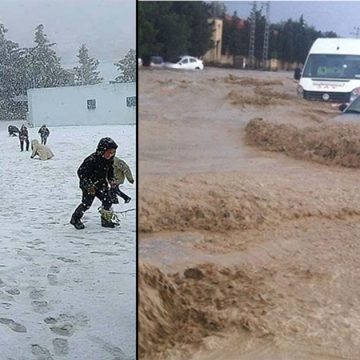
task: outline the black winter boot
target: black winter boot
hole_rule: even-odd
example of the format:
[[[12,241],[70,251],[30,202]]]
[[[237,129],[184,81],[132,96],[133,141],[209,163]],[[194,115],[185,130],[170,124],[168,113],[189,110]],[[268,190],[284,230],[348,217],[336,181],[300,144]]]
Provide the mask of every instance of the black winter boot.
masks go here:
[[[81,230],[79,229],[84,229],[85,227],[83,223],[82,224],[81,220],[77,220],[72,217],[70,221],[70,222],[76,229]]]
[[[112,219],[114,215],[111,210],[105,210],[103,209],[100,211],[101,215],[101,226],[111,228],[113,228],[121,224],[118,223],[113,221],[112,220]]]
[[[84,224],[81,221],[81,219],[86,209],[81,203],[75,210],[71,218],[70,223],[71,224],[78,230],[83,229],[85,228]]]
[[[114,228],[118,225],[116,224],[111,221],[107,221],[106,219],[102,218],[101,219],[101,226],[110,228]]]

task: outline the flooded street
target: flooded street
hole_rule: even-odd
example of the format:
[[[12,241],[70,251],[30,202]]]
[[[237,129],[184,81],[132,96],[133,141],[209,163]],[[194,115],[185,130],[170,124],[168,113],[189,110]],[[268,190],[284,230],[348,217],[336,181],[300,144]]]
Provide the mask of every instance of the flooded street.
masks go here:
[[[276,73],[206,68],[198,72],[185,72],[141,70],[139,74],[139,163],[140,297],[139,318],[141,326],[139,339],[141,359],[284,359],[356,359],[360,357],[360,277],[357,270],[360,247],[358,240],[360,233],[359,151],[360,126],[354,123],[334,125],[332,120],[340,113],[330,104],[305,101],[297,97],[292,73]]]

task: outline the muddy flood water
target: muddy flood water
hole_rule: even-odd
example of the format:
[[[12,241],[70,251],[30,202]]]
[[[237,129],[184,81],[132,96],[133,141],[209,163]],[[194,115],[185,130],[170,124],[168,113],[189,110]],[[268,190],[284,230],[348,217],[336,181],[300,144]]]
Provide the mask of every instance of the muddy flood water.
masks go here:
[[[348,123],[335,119],[341,113],[331,104],[305,101],[296,95],[296,83],[290,72],[277,73],[206,68],[198,72],[140,69],[139,74],[139,218],[140,241],[139,308],[139,355],[142,360],[197,360],[360,359],[360,168],[360,122]]]

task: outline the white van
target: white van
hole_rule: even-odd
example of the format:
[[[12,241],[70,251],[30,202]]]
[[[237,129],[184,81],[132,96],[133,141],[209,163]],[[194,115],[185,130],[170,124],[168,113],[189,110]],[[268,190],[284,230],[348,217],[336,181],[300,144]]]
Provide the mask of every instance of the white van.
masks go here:
[[[360,39],[340,38],[320,38],[315,41],[310,50],[305,63],[299,83],[298,91],[305,99],[336,102],[343,103],[353,100],[360,92]]]

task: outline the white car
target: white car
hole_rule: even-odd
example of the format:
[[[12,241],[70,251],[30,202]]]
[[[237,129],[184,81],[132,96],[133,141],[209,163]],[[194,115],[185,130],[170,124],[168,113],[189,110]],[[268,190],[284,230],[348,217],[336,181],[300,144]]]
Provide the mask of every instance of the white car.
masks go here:
[[[171,63],[169,62],[165,63],[165,67],[173,69],[195,70],[203,70],[204,66],[202,60],[200,60],[194,57],[188,56],[183,56],[178,58],[175,62]]]

